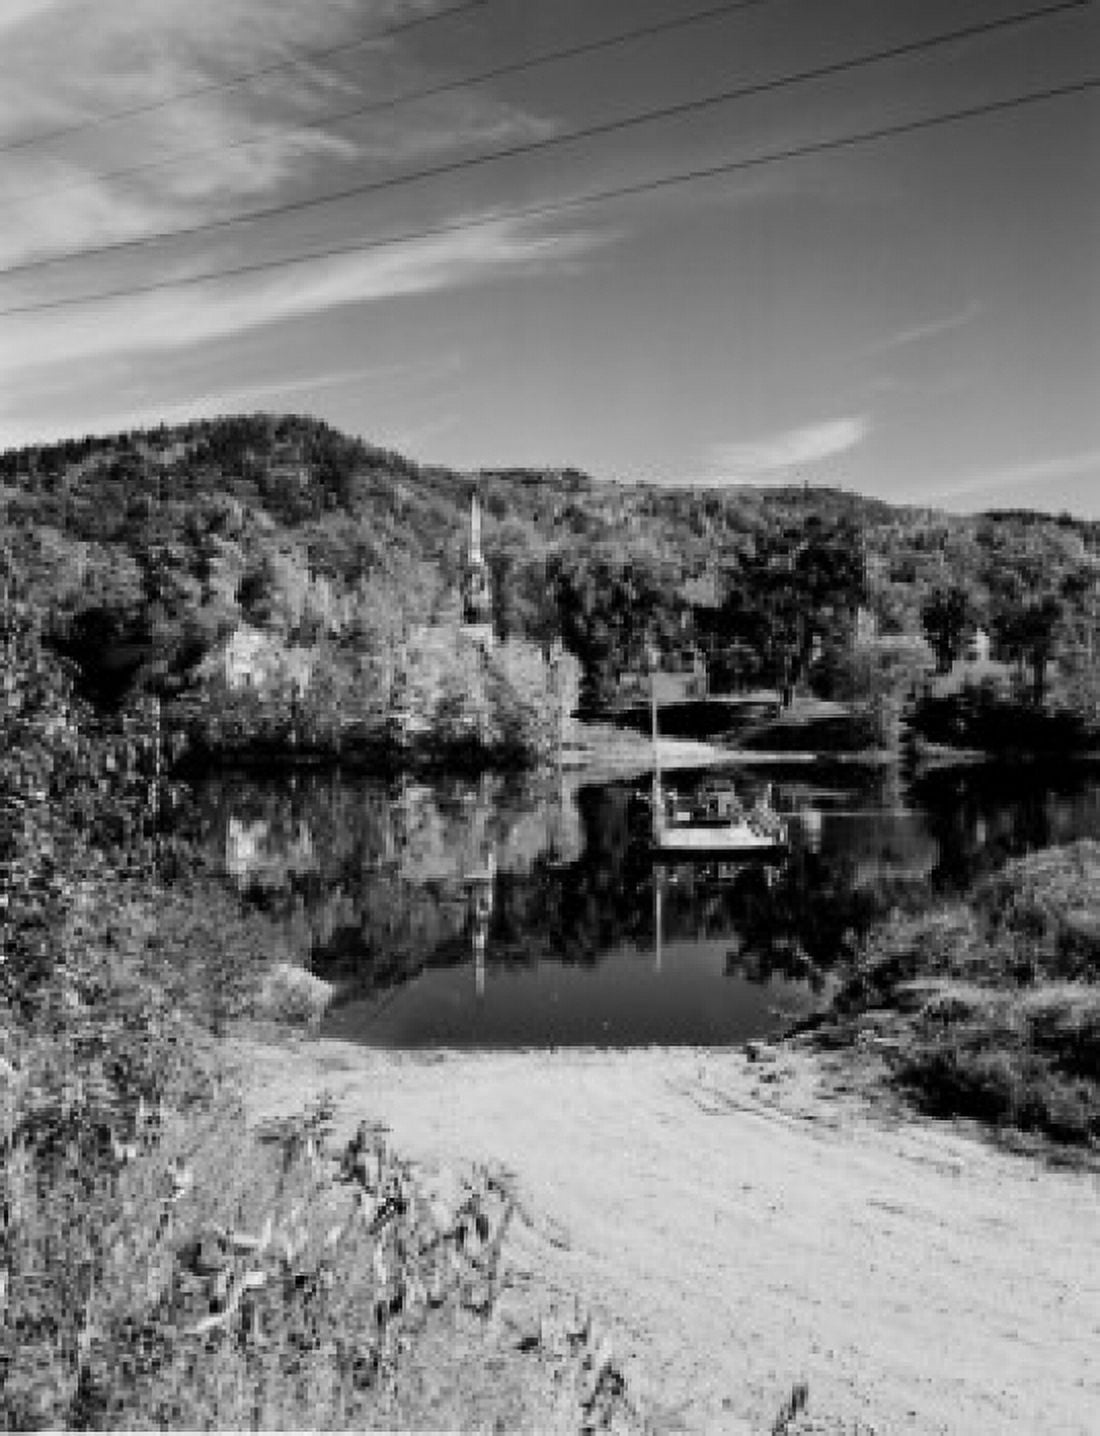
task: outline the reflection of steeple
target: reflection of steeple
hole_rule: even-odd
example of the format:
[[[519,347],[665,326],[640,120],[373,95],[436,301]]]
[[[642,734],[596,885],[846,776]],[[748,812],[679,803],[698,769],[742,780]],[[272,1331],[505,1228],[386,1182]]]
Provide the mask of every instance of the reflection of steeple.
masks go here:
[[[473,940],[473,947],[475,971],[475,988],[476,994],[479,998],[484,996],[485,986],[485,964],[487,933],[479,927],[475,929]]]
[[[472,879],[470,885],[470,905],[472,921],[471,940],[475,972],[475,988],[478,997],[484,996],[486,964],[486,955],[489,926],[494,904],[495,856],[490,851],[485,871]]]
[[[663,887],[664,885],[664,868],[657,864],[653,870],[654,917],[655,939],[655,971],[660,974],[662,966]]]
[[[797,814],[803,833],[805,845],[811,851],[817,852],[821,850],[824,814],[822,810],[807,805],[799,810]]]
[[[480,503],[476,491],[471,496],[470,535],[462,589],[463,632],[489,647],[493,642],[491,581],[488,568],[482,552]]]

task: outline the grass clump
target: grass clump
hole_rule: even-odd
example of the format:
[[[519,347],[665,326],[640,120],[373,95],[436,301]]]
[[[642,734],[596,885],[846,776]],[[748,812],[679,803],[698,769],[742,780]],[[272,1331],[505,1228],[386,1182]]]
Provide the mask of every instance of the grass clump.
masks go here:
[[[1037,1133],[1060,1144],[1093,1149],[1100,1145],[1100,843],[1085,841],[1028,855],[980,882],[965,900],[943,903],[922,914],[896,917],[872,931],[844,976],[819,1036],[832,1046],[854,1043],[873,1029],[894,1081],[922,1108],[937,1115],[970,1117],[1000,1130]]]
[[[209,1115],[203,1129],[189,1128],[190,1151],[182,1152],[173,1133],[152,1160],[127,1171],[123,1188],[139,1218],[118,1234],[87,1316],[79,1372],[68,1410],[69,1423],[92,1429],[357,1429],[398,1424],[399,1386],[417,1369],[409,1351],[442,1331],[460,1310],[475,1323],[493,1307],[500,1249],[513,1211],[506,1185],[485,1172],[460,1188],[457,1202],[432,1205],[407,1166],[389,1152],[381,1134],[364,1127],[341,1151],[330,1142],[323,1107],[267,1130],[244,1134],[240,1115],[228,1103]],[[452,1417],[462,1401],[452,1392]]]

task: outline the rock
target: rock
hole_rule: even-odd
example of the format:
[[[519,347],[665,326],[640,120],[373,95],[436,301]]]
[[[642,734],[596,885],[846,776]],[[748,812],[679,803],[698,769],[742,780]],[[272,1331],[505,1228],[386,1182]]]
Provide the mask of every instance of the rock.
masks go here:
[[[753,1063],[764,1062],[773,1062],[777,1060],[777,1052],[770,1044],[751,1040],[744,1048],[745,1055],[748,1061]]]
[[[257,1005],[257,1016],[289,1023],[313,1023],[319,1021],[332,998],[334,989],[329,983],[302,968],[288,962],[279,962],[274,965],[262,984]]]

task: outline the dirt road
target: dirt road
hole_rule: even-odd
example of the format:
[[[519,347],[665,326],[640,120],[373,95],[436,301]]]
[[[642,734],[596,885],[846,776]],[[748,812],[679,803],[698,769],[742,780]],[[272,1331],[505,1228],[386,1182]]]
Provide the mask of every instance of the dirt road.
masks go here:
[[[327,1086],[337,1097],[341,1132],[367,1114],[390,1123],[396,1145],[427,1165],[498,1161],[515,1171],[531,1223],[518,1229],[510,1254],[517,1278],[550,1299],[578,1291],[602,1318],[632,1386],[650,1402],[660,1429],[766,1431],[795,1380],[809,1383],[808,1412],[792,1432],[1085,1433],[1100,1429],[1100,1188],[1096,1176],[1056,1171],[1001,1151],[946,1125],[891,1118],[830,1078],[819,1058],[796,1052],[753,1063],[737,1052],[520,1053],[397,1058],[326,1041],[286,1049],[242,1048],[256,1115],[289,1110]]]

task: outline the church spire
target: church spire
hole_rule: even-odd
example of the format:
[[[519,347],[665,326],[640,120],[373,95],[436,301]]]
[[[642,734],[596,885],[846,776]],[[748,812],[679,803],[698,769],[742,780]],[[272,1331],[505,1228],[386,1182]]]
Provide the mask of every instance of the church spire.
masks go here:
[[[471,493],[469,547],[464,568],[462,595],[463,626],[466,633],[489,647],[493,642],[492,614],[493,610],[489,569],[484,557],[481,544],[481,516],[479,499],[476,489]]]
[[[480,567],[483,562],[481,550],[481,520],[479,499],[475,489],[471,496],[470,537],[469,560],[471,567]]]

